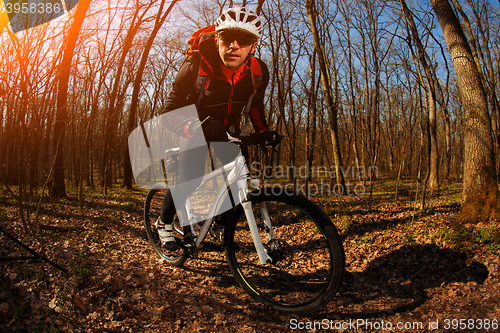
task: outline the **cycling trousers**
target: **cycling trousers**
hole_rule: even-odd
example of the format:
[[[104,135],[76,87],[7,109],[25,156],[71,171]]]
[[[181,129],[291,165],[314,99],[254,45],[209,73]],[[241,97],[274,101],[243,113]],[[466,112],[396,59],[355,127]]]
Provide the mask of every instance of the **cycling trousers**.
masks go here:
[[[177,181],[174,185],[169,187],[166,191],[161,211],[161,218],[163,223],[172,223],[172,218],[177,210],[178,216],[185,214],[185,210],[176,209],[174,202],[184,202],[199,186],[206,171],[206,158],[210,148],[212,149],[212,165],[218,161],[223,165],[232,162],[240,153],[240,149],[236,144],[215,142],[211,145],[207,145],[192,147],[192,141],[189,139],[181,138],[179,143],[178,166],[178,174]],[[175,190],[175,197],[171,192]]]

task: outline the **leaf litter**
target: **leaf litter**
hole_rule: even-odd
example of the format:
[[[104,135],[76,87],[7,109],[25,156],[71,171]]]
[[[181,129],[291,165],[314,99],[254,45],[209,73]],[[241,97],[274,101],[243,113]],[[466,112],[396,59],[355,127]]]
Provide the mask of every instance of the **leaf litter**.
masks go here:
[[[142,220],[142,203],[145,192],[116,192],[113,199],[102,196],[88,197],[85,212],[78,212],[78,198],[73,198],[49,205],[42,213],[44,223],[55,225],[77,225],[79,229],[67,232],[42,231],[38,236],[23,235],[20,240],[70,270],[70,274],[65,274],[40,261],[16,261],[0,262],[0,331],[91,332],[270,332],[289,330],[292,322],[347,322],[358,319],[380,322],[422,322],[424,327],[412,331],[427,331],[426,324],[430,321],[450,319],[498,319],[500,315],[499,256],[471,238],[457,239],[446,236],[459,231],[456,226],[457,205],[438,200],[425,212],[416,212],[408,202],[380,201],[368,212],[366,203],[359,199],[341,202],[326,198],[320,198],[321,203],[339,229],[346,249],[346,277],[339,293],[322,311],[304,316],[283,315],[255,302],[238,287],[226,264],[224,253],[210,250],[201,251],[197,259],[189,259],[182,268],[170,267],[155,256],[147,240]],[[3,236],[0,255],[27,255]],[[461,227],[475,235],[479,229],[499,225],[493,221],[479,225]],[[13,218],[6,227],[14,234],[21,235],[21,224]],[[348,328],[343,331],[363,332],[368,330],[362,327],[356,330]],[[6,205],[6,211],[15,211],[15,207]]]

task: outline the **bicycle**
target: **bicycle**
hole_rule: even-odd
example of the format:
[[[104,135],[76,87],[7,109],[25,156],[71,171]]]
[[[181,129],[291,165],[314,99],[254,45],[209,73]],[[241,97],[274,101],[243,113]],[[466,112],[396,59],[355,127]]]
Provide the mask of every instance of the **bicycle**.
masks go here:
[[[224,231],[223,244],[227,262],[231,272],[242,289],[256,301],[260,302],[279,312],[293,314],[303,314],[315,311],[326,305],[337,292],[340,286],[345,267],[345,257],[343,245],[336,228],[327,215],[315,204],[304,196],[287,189],[261,187],[259,180],[250,178],[244,157],[240,155],[232,162],[205,175],[200,186],[222,174],[227,175],[228,184],[236,184],[241,203],[229,212],[216,216],[223,219]],[[180,266],[190,257],[195,257],[209,231],[215,217],[206,219],[201,226],[182,227],[176,214],[173,218],[178,250],[174,252],[166,250],[163,246],[158,233],[161,207],[166,188],[154,188],[149,191],[144,208],[145,223],[148,239],[156,254],[172,266]],[[216,203],[211,209],[208,216],[214,216],[228,192],[223,184],[218,193]],[[231,138],[231,142],[242,145],[255,143],[255,140],[245,141],[249,137]],[[186,212],[189,220],[193,217],[188,197],[186,201]],[[174,163],[177,150],[173,149],[166,153]],[[247,181],[256,189],[250,192]]]

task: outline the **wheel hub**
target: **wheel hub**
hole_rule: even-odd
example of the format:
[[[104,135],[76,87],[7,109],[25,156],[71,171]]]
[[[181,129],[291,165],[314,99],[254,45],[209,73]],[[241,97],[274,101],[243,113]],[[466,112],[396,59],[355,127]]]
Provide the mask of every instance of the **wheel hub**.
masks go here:
[[[267,253],[271,258],[271,263],[279,267],[288,267],[292,263],[293,259],[293,251],[290,251],[288,243],[286,241],[279,239],[273,239],[266,243],[266,247]]]

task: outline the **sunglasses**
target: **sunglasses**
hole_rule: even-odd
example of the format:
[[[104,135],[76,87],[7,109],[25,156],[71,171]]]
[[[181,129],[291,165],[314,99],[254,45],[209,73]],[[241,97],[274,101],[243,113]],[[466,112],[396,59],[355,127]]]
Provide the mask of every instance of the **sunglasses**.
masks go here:
[[[219,34],[219,38],[224,42],[229,44],[235,41],[237,42],[239,46],[246,46],[250,45],[256,41],[254,37],[251,35],[224,31],[220,33]]]

